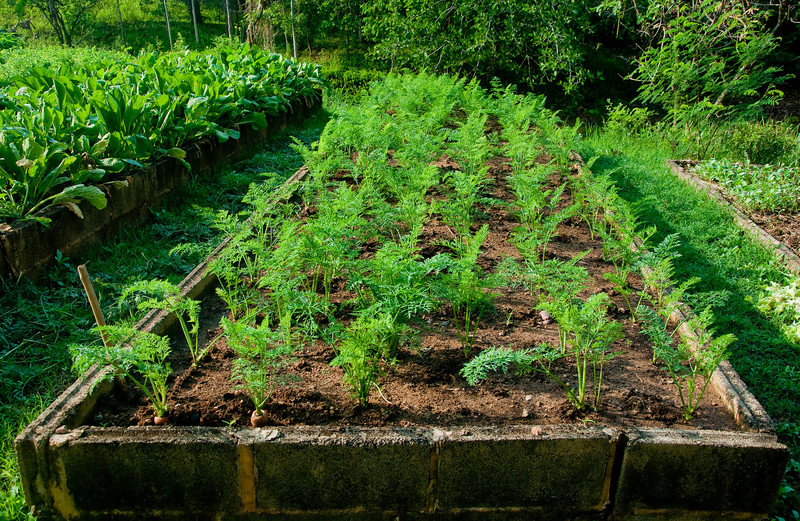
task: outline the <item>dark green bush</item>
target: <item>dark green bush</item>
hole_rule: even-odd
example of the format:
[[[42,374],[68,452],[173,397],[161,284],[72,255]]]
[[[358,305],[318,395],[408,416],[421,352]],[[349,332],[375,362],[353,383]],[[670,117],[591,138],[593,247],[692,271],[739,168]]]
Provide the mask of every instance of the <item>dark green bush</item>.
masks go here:
[[[13,48],[21,46],[21,41],[19,37],[12,33],[4,32],[0,32],[0,50]]]
[[[379,80],[385,77],[386,73],[375,69],[351,68],[330,69],[325,72],[324,76],[330,88],[339,90],[349,94],[356,94],[366,88],[374,81]]]
[[[797,160],[800,143],[797,126],[780,122],[764,121],[766,122],[744,122],[735,124],[731,126],[725,140],[729,151],[728,157],[741,161],[748,160],[753,163],[760,164],[792,163]]]

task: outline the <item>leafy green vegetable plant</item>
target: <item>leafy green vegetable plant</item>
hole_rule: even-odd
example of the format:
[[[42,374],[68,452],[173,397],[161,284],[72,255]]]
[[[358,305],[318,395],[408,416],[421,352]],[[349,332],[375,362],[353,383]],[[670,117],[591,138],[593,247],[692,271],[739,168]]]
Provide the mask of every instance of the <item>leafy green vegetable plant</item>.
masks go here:
[[[761,165],[754,165],[749,163],[739,164],[724,160],[715,160],[711,159],[697,164],[692,171],[701,177],[717,183],[728,193],[736,198],[736,202],[746,209],[752,211],[758,211],[796,213],[800,208],[800,167]]]
[[[760,295],[757,303],[758,309],[768,315],[774,323],[778,324],[788,339],[796,344],[800,344],[800,278],[794,278],[789,283],[784,285],[773,282]]]
[[[228,45],[200,53],[144,54],[129,60],[102,60],[77,67],[44,68],[36,66],[13,78],[10,85],[0,91],[0,127],[0,219],[19,219],[47,206],[63,203],[76,212],[81,199],[101,208],[106,204],[105,194],[97,187],[86,187],[84,182],[105,182],[108,174],[117,173],[130,166],[141,167],[143,162],[159,156],[169,156],[188,167],[181,144],[209,134],[221,141],[240,137],[235,125],[248,124],[258,128],[267,127],[266,115],[285,110],[295,100],[318,96],[321,82],[317,66],[284,60],[277,55],[244,46]]]

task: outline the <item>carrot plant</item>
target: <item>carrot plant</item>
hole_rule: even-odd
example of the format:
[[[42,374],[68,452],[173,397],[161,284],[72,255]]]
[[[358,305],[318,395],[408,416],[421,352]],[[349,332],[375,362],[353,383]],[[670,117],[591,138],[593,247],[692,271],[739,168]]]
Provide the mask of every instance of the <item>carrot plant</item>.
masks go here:
[[[363,271],[352,275],[350,284],[358,295],[355,303],[357,311],[369,316],[384,315],[388,317],[389,341],[389,350],[392,354],[397,350],[402,332],[407,322],[414,316],[433,310],[438,304],[437,286],[429,282],[449,265],[449,259],[441,254],[424,260],[417,250],[422,227],[417,227],[408,234],[402,237],[398,243],[388,242],[376,252],[375,257],[363,265]]]
[[[363,315],[356,319],[345,331],[343,341],[335,348],[336,356],[331,362],[331,366],[341,367],[344,372],[343,381],[351,390],[353,395],[363,407],[368,405],[370,392],[373,386],[377,386],[377,380],[383,372],[381,365],[385,357],[392,357],[390,353],[394,339],[393,322],[394,318],[390,315],[378,313],[377,315]]]
[[[277,386],[287,383],[289,380],[287,376],[280,373],[280,369],[292,361],[295,350],[287,339],[285,329],[272,330],[268,318],[257,325],[240,321],[233,321],[223,317],[221,324],[229,344],[237,354],[237,358],[233,361],[232,381],[238,382],[237,387],[244,390],[252,400],[254,409],[250,422],[255,426],[262,426],[266,421],[264,410]]]
[[[669,331],[669,324],[663,320],[653,309],[647,306],[639,306],[637,310],[637,314],[641,320],[641,332],[646,335],[654,347],[652,358],[652,363],[656,364],[660,353],[668,350],[673,342],[675,333],[678,329],[674,329],[671,334]]]
[[[166,361],[170,351],[168,338],[135,329],[129,326],[107,325],[97,330],[107,338],[108,345],[73,344],[69,347],[74,369],[83,373],[96,364],[110,367],[111,371],[104,373],[104,379],[111,379],[119,375],[124,376],[143,392],[152,405],[157,417],[162,418],[168,413],[167,394],[167,380],[171,372],[170,364]]]
[[[697,335],[696,341],[681,335],[676,343],[655,343],[656,357],[664,363],[666,369],[677,388],[685,420],[691,421],[711,380],[711,376],[721,362],[729,356],[728,347],[736,341],[736,336],[729,334],[713,337],[714,330],[710,329],[711,308],[707,307],[703,312],[690,318],[686,323]]]
[[[621,325],[607,316],[607,309],[610,304],[610,299],[606,293],[599,293],[590,297],[584,302],[569,302],[554,315],[558,322],[560,331],[564,330],[571,355],[575,357],[575,365],[577,372],[577,386],[567,394],[570,401],[578,410],[583,410],[590,405],[596,410],[600,407],[603,373],[606,362],[618,354],[611,351],[612,344],[623,338]],[[590,379],[592,383],[593,395],[592,401],[586,394]]]
[[[326,298],[330,296],[332,280],[336,274],[340,274],[346,267],[349,261],[353,260],[360,248],[361,240],[365,233],[367,223],[362,216],[365,206],[364,196],[369,190],[357,191],[350,189],[343,183],[334,193],[323,191],[319,197],[316,216],[304,226],[300,236],[302,240],[300,257],[311,273],[311,291],[316,292],[321,279]]]
[[[173,314],[177,318],[192,358],[193,366],[198,367],[211,346],[201,350],[199,344],[199,315],[200,305],[198,301],[182,296],[179,287],[165,281],[155,279],[146,281],[139,281],[123,289],[118,300],[122,303],[133,296],[137,301],[137,306],[139,310],[160,309]]]
[[[521,251],[525,251],[528,256],[533,255],[542,261],[546,261],[547,245],[557,233],[557,229],[560,224],[574,215],[577,210],[577,205],[573,204],[563,208],[559,212],[555,210],[565,186],[561,184],[560,188],[555,189],[547,205],[547,215],[539,214],[535,223],[528,227],[520,227],[512,233],[512,239]]]
[[[697,277],[693,277],[683,282],[678,287],[671,287],[674,273],[673,261],[681,255],[675,251],[681,242],[676,233],[667,236],[657,245],[649,251],[643,254],[639,260],[639,266],[645,267],[642,272],[646,287],[641,294],[643,298],[648,298],[652,303],[656,311],[666,319],[680,305],[682,297],[690,287],[701,280]],[[651,289],[649,294],[647,288]]]
[[[471,386],[488,377],[489,372],[496,371],[508,372],[510,365],[516,365],[518,374],[525,374],[532,371],[544,374],[555,380],[564,390],[568,400],[577,410],[581,411],[590,407],[597,411],[601,404],[603,371],[607,361],[618,354],[610,351],[612,343],[622,338],[620,325],[606,316],[606,308],[609,302],[606,294],[602,293],[591,297],[585,302],[570,304],[558,318],[559,327],[567,331],[567,338],[572,350],[567,354],[560,348],[542,344],[536,348],[516,351],[504,348],[492,348],[484,351],[467,363],[460,372]],[[577,375],[577,383],[573,388],[552,370],[553,362],[567,357],[574,358]],[[590,380],[592,385],[592,394],[588,394]]]
[[[495,295],[491,291],[488,282],[476,262],[482,246],[488,236],[489,228],[485,225],[471,237],[466,245],[458,251],[459,257],[452,262],[442,277],[442,284],[444,288],[444,296],[451,301],[454,322],[460,330],[462,338],[462,350],[466,358],[470,356],[472,344],[471,336],[479,325],[482,315],[488,310],[492,308]]]
[[[516,367],[516,374],[522,375],[532,372],[538,372],[552,378],[567,392],[571,392],[570,388],[552,369],[553,363],[564,357],[559,351],[544,342],[535,348],[516,350],[500,347],[493,347],[485,350],[465,364],[460,371],[460,375],[464,377],[469,385],[474,386],[488,378],[491,372],[499,372],[508,373],[512,365]]]
[[[553,171],[552,166],[540,164],[526,170],[516,171],[508,180],[516,196],[516,200],[513,205],[513,212],[523,226],[530,231],[537,227],[541,220],[548,202],[548,195],[552,194],[552,190],[543,190],[543,186],[549,174]]]

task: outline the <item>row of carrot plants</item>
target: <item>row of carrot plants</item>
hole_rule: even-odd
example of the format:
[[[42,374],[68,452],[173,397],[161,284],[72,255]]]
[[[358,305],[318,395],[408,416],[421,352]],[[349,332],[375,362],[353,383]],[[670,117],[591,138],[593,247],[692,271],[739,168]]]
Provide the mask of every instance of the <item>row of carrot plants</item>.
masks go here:
[[[320,96],[321,80],[318,67],[310,63],[300,63],[245,45],[226,45],[208,51],[159,54],[145,53],[126,62],[104,61],[71,69],[34,67],[13,78],[0,92],[0,220],[17,220],[50,205],[64,204],[80,215],[79,200],[85,200],[99,209],[106,205],[105,193],[93,184],[113,179],[113,175],[166,154],[185,163],[182,144],[203,136],[215,136],[221,141],[239,138],[238,125],[247,124],[263,129],[267,124],[266,116],[286,111],[293,100]]]
[[[564,220],[581,217],[603,240],[605,258],[617,268],[607,276],[634,310],[630,320],[638,321],[654,343],[653,363],[662,363],[675,383],[687,421],[692,418],[711,376],[734,337],[702,337],[699,351],[677,335],[669,317],[688,284],[668,293],[674,237],[641,255],[631,248],[638,230],[633,210],[617,196],[608,178],[570,174],[570,147],[577,130],[561,124],[556,114],[544,108],[544,99],[497,88],[490,94],[472,82],[425,75],[388,77],[355,104],[340,108],[313,149],[298,146],[310,171],[295,197],[267,207],[268,195],[255,187],[249,197],[254,210],[246,227],[234,215],[220,221],[231,231],[230,245],[210,265],[220,281],[218,292],[231,311],[222,323],[223,334],[237,354],[232,380],[250,395],[254,407],[253,424],[259,424],[274,389],[286,378],[280,370],[311,340],[322,338],[333,350],[332,366],[339,367],[354,399],[366,406],[384,371],[393,364],[421,315],[449,306],[460,335],[464,360],[461,376],[474,386],[495,371],[540,372],[554,379],[564,390],[567,400],[578,410],[601,408],[604,364],[624,349],[621,324],[608,314],[609,296],[603,292],[583,300],[578,296],[590,276],[577,257],[567,260],[547,257],[547,246]],[[543,344],[532,349],[486,348],[477,353],[472,339],[482,317],[492,310],[498,286],[522,285],[531,293],[531,307],[550,313],[559,324],[559,345]],[[159,417],[167,413],[166,393],[168,344],[143,333],[107,328],[116,341],[131,340],[132,350],[82,345],[73,350],[80,370],[95,362],[112,363],[120,373],[143,376],[135,382],[148,394]],[[510,158],[513,171],[508,180],[516,197],[509,207],[520,223],[510,238],[521,258],[507,258],[494,272],[486,272],[476,262],[489,230],[476,208],[500,204],[489,197],[488,159],[497,156]],[[168,309],[179,316],[195,364],[202,363],[203,352],[197,344],[197,308],[179,297],[176,289],[157,282],[130,290],[141,295],[141,306]],[[424,226],[434,216],[450,228],[453,238],[441,241],[444,252],[424,257],[419,246]],[[629,274],[642,267],[650,290],[635,292],[628,283]],[[550,368],[561,359],[573,364],[574,386]],[[353,296],[341,302],[330,299],[334,285],[346,288]],[[700,313],[690,325],[706,330],[708,314]],[[446,155],[457,167],[441,169],[434,162]],[[544,181],[557,172],[561,185],[548,189]],[[486,131],[489,118],[495,119],[503,131]],[[572,204],[559,205],[569,191]]]

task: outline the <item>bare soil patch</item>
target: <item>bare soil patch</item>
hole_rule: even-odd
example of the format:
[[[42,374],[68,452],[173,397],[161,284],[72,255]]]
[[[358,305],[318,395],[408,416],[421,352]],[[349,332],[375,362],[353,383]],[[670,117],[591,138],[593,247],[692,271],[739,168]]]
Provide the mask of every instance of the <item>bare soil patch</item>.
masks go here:
[[[795,252],[800,252],[800,214],[781,214],[754,212],[745,212],[756,224],[777,240],[790,248]]]
[[[600,292],[608,293],[613,303],[611,315],[622,323],[626,338],[612,346],[622,354],[607,362],[603,383],[603,399],[599,412],[578,412],[569,404],[561,387],[542,375],[495,375],[479,386],[471,387],[457,374],[466,361],[449,304],[416,320],[416,338],[402,347],[396,364],[386,367],[386,375],[380,379],[380,392],[373,392],[368,408],[359,406],[342,383],[342,369],[328,365],[335,355],[332,347],[319,340],[307,345],[287,370],[298,379],[293,385],[276,390],[267,408],[270,425],[393,426],[424,425],[446,427],[478,425],[583,423],[618,427],[634,426],[735,430],[737,426],[717,396],[709,389],[692,423],[684,422],[676,389],[666,372],[651,363],[652,347],[632,322],[624,300],[602,276],[615,268],[603,260],[601,241],[591,238],[587,224],[577,217],[560,224],[557,235],[547,247],[548,256],[569,259],[590,249],[580,262],[592,277],[581,298]],[[172,357],[173,385],[169,395],[171,425],[248,426],[253,405],[243,391],[232,391],[231,368],[235,354],[223,339],[218,340],[200,368],[193,368],[185,347],[175,343]],[[497,288],[496,312],[482,317],[474,338],[473,355],[493,345],[527,349],[545,341],[558,346],[558,323],[546,321],[534,307],[534,298],[523,288]],[[521,257],[507,237],[518,224],[502,203],[480,207],[475,229],[486,223],[491,228],[478,262],[489,273],[507,256]],[[152,409],[132,386],[125,395],[118,392],[104,398],[92,421],[99,425],[152,425]],[[505,180],[511,169],[503,157],[490,160],[491,193],[501,202],[513,199]],[[436,242],[453,237],[447,225],[434,219],[424,229],[421,252],[427,258],[443,248]],[[214,295],[204,302],[202,334],[209,340],[222,332],[216,323],[225,312],[224,304]],[[556,373],[570,383],[575,384],[574,360],[558,361]],[[353,297],[344,290],[344,280],[335,279],[331,299],[334,303]],[[642,281],[635,277],[631,284],[640,291]],[[561,184],[555,175],[550,179],[551,187]],[[564,194],[561,205],[569,204],[569,194]],[[439,159],[450,168],[449,158]]]

